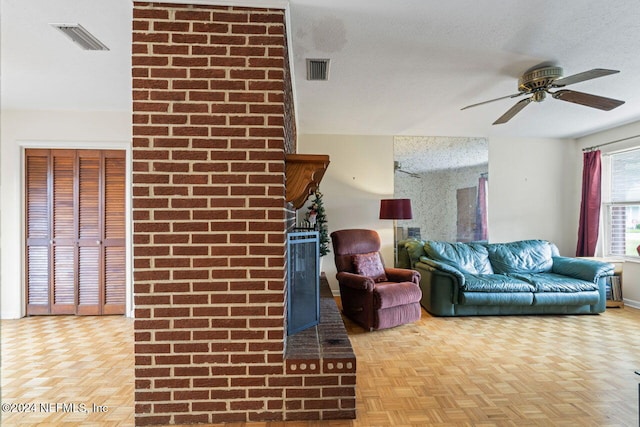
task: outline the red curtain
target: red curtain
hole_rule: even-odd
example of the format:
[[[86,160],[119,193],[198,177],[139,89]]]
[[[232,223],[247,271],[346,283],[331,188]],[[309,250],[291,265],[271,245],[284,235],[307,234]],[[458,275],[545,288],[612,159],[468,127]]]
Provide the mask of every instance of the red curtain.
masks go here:
[[[578,243],[576,251],[576,256],[582,256],[589,257],[594,256],[598,235],[601,199],[601,152],[598,150],[583,153],[583,166],[582,199],[581,204],[578,237]]]
[[[487,183],[488,179],[486,175],[481,175],[478,182],[477,204],[476,211],[476,223],[474,239],[477,241],[488,241],[487,210]]]

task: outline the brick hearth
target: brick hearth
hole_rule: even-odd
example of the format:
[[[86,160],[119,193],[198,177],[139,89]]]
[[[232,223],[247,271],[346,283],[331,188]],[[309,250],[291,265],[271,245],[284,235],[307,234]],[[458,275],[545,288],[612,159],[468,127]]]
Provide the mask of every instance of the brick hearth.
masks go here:
[[[286,403],[287,419],[307,420],[343,418],[355,418],[356,359],[341,316],[326,278],[323,273],[320,282],[320,324],[291,336],[287,340],[285,356],[287,378],[291,385],[286,390]]]

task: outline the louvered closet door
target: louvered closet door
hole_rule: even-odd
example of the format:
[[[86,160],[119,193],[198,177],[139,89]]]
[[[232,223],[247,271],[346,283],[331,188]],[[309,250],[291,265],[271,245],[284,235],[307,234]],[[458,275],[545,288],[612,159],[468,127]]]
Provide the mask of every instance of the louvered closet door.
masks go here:
[[[95,315],[101,313],[101,291],[103,287],[101,265],[102,252],[101,229],[101,156],[99,151],[78,151],[78,172],[79,176],[78,213],[78,269],[77,273],[78,281],[78,313]]]
[[[26,195],[25,199],[26,207],[25,217],[26,229],[26,288],[27,314],[50,314],[50,308],[50,267],[51,215],[49,180],[50,158],[48,150],[27,150],[25,169],[26,174],[25,185]]]
[[[104,251],[103,258],[103,266],[104,288],[102,304],[102,314],[124,314],[126,301],[125,260],[125,180],[126,168],[124,152],[120,151],[104,152],[103,168],[104,172],[104,212],[103,235],[102,239]]]
[[[79,224],[78,247],[78,314],[123,314],[125,309],[125,163],[124,151],[88,151],[79,151]]]
[[[123,314],[125,308],[125,154],[121,151],[69,150],[26,150],[27,250],[27,314]]]
[[[53,235],[51,253],[53,270],[52,287],[50,292],[52,304],[51,314],[74,314],[76,310],[75,273],[76,232],[75,183],[75,150],[53,150],[51,157],[53,174],[52,179],[52,229]]]

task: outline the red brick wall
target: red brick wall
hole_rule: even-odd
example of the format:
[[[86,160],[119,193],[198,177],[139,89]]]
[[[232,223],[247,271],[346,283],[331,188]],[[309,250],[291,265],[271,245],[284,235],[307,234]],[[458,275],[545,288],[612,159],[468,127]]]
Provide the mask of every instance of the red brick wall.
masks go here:
[[[134,2],[133,18],[133,233],[135,328],[135,408],[137,425],[235,422],[292,419],[349,418],[355,416],[355,364],[340,366],[332,361],[309,362],[303,370],[299,360],[284,360],[285,330],[286,232],[292,225],[291,204],[285,204],[285,153],[295,151],[295,123],[286,53],[284,11],[274,10]]]
[[[283,419],[283,373],[285,255],[284,146],[283,122],[284,12],[280,10],[259,10],[168,4],[134,3],[133,40],[133,198],[136,412],[136,425]]]

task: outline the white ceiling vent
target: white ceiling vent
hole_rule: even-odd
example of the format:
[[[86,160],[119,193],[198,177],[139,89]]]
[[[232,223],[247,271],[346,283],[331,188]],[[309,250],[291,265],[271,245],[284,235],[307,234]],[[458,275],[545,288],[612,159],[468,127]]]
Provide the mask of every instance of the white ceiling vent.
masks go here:
[[[329,65],[330,59],[306,59],[307,73],[307,80],[322,81],[328,81]]]
[[[109,48],[79,24],[49,24],[51,25],[59,30],[77,44],[84,50],[103,50],[101,51],[109,50]]]

